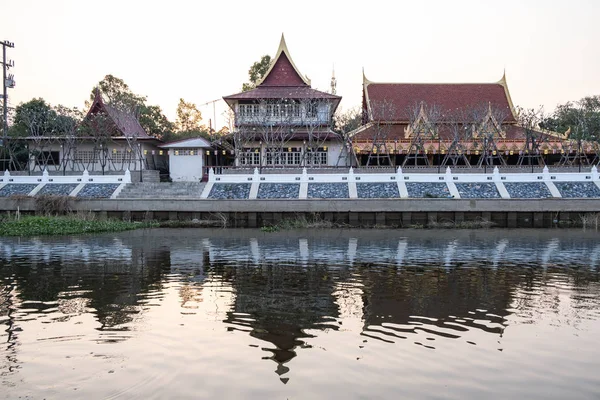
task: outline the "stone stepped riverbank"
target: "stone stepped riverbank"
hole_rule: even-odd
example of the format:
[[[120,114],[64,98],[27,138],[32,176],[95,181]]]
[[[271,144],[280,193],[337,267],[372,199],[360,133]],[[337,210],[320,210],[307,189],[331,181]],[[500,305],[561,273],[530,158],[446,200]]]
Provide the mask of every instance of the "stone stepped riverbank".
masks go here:
[[[145,183],[132,183],[125,186],[117,196],[117,199],[199,199],[207,183],[201,182],[179,182]]]

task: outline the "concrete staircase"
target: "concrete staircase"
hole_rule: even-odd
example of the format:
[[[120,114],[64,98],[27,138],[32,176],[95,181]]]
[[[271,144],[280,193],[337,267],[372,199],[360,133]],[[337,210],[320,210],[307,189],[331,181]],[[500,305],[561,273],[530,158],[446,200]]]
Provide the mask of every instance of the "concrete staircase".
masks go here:
[[[162,182],[158,183],[152,182],[145,182],[141,183],[135,183],[127,184],[118,195],[116,199],[129,199],[133,198],[138,199],[200,199],[206,183],[204,182],[170,182],[172,183]]]

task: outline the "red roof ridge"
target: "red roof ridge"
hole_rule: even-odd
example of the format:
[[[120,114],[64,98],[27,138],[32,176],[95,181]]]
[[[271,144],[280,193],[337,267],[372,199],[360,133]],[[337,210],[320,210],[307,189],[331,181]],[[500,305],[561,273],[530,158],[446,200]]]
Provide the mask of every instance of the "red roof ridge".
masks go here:
[[[447,88],[460,86],[465,87],[501,87],[504,92],[504,96],[513,121],[516,121],[518,116],[510,95],[506,78],[506,73],[505,69],[501,78],[501,79],[495,82],[448,82],[444,83],[434,82],[375,82],[367,79],[363,69],[363,92],[365,105],[367,109],[368,115],[372,117],[371,100],[370,86],[382,88],[386,86],[392,88],[398,86],[403,86],[415,88],[420,87],[424,88],[429,87],[447,87]]]
[[[497,85],[506,86],[506,72],[504,71],[502,76],[500,80],[493,82],[380,82],[376,82],[368,79],[366,76],[363,67],[363,85],[377,84],[390,85]]]

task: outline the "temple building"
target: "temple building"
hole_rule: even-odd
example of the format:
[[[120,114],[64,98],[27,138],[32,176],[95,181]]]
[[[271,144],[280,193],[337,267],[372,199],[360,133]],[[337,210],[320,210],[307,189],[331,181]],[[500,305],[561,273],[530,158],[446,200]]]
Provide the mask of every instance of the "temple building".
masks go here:
[[[333,131],[333,115],[342,97],[334,94],[312,89],[310,80],[300,73],[292,58],[282,35],[278,50],[268,70],[254,89],[223,97],[235,115],[235,127],[229,138],[236,166],[271,167],[331,166],[337,164],[343,147],[341,138]],[[332,79],[332,92],[335,91],[335,79]]]
[[[29,151],[29,172],[42,172],[45,168],[51,174],[57,172],[67,173],[87,171],[92,174],[129,171],[154,170],[166,167],[166,155],[157,147],[161,142],[156,138],[147,134],[135,115],[107,104],[103,99],[100,91],[96,90],[90,109],[79,126],[74,124],[69,131],[62,132],[61,136],[29,136],[25,138]],[[133,174],[139,179],[140,174]]]
[[[524,126],[511,99],[505,74],[497,83],[379,83],[368,80],[363,74],[362,126],[350,134],[353,149],[361,165],[451,165],[469,165],[473,166],[514,164],[527,165],[546,163],[552,164],[560,161],[566,135],[540,129],[537,125]]]

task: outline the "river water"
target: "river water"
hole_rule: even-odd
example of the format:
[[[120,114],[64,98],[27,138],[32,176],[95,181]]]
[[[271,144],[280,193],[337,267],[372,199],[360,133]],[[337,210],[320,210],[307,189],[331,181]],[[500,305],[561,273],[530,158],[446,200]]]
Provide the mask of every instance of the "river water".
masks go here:
[[[426,398],[437,399],[525,398],[530,399],[600,399],[600,234],[578,230],[506,230],[452,231],[416,230],[347,230],[262,232],[258,230],[158,229],[111,234],[45,238],[0,238],[0,398],[65,399],[137,398],[352,399]]]

